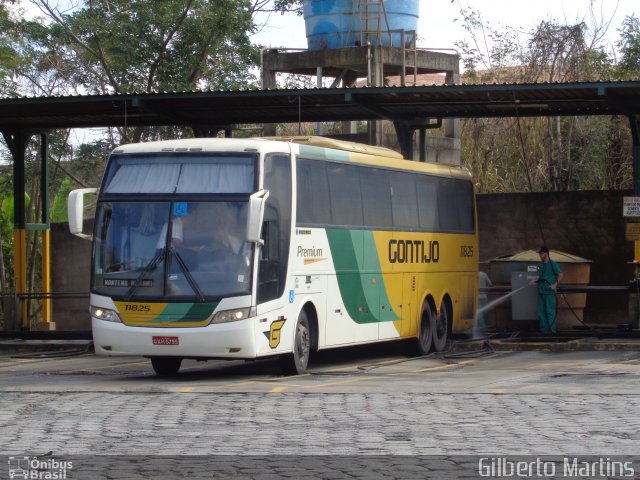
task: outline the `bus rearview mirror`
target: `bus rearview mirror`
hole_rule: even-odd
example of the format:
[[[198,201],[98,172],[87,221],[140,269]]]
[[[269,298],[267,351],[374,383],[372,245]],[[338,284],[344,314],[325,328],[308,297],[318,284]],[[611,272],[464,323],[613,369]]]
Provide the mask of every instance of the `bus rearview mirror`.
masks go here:
[[[91,239],[93,235],[84,234],[83,231],[84,194],[94,194],[99,190],[96,188],[84,188],[82,189],[77,189],[70,192],[68,198],[68,217],[70,233],[79,237],[86,239]]]
[[[249,199],[249,206],[247,218],[247,241],[253,243],[262,244],[263,242],[261,238],[261,231],[263,220],[266,200],[269,198],[269,191],[263,189],[251,195]]]

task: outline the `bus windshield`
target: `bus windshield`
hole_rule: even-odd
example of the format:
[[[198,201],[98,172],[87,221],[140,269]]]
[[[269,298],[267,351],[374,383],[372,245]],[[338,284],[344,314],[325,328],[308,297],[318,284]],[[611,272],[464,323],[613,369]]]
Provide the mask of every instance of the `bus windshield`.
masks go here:
[[[147,299],[173,297],[191,301],[249,294],[251,290],[251,276],[254,245],[245,241],[246,231],[247,201],[169,201],[103,201],[98,205],[95,231],[93,277],[92,287],[95,293],[128,299]]]

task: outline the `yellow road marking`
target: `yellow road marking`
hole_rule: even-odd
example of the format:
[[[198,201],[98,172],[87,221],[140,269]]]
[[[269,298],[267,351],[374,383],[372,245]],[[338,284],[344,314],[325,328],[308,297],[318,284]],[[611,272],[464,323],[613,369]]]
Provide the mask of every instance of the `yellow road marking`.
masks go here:
[[[287,387],[285,386],[277,386],[279,387],[275,387],[270,390],[270,393],[279,393],[285,390],[286,390]]]
[[[188,393],[194,390],[195,387],[186,387],[179,389],[179,393]]]
[[[216,389],[221,389],[232,388],[245,385],[248,385],[264,383],[268,383],[267,381],[255,380],[247,380],[245,381],[233,382],[225,384],[219,385],[213,385],[212,387]]]
[[[352,378],[338,381],[330,382],[319,384],[304,386],[306,388],[312,389],[330,386],[352,383],[356,383],[361,381],[372,380],[376,377],[369,376],[362,374]]]

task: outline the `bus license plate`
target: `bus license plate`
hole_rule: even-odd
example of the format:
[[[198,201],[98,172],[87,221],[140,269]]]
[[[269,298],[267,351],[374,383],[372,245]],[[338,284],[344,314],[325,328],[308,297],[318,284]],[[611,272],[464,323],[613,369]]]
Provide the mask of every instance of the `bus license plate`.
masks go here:
[[[153,336],[152,341],[154,345],[179,345],[179,337],[175,336]]]

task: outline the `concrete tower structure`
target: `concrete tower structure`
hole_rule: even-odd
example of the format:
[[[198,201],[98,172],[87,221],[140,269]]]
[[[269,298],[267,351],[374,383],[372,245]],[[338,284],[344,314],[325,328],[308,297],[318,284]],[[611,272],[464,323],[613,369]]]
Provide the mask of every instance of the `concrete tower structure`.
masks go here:
[[[320,87],[324,78],[333,78],[332,87],[362,87],[408,86],[441,83],[450,85],[459,83],[459,55],[416,47],[416,29],[418,14],[418,0],[305,0],[304,9],[308,48],[304,51],[271,50],[263,52],[262,65],[262,88],[267,89],[276,88],[276,74],[281,73],[299,74],[316,77]],[[369,121],[367,134],[355,134],[352,122],[341,122],[341,134],[331,136],[407,151],[409,143],[413,152],[413,159],[438,163],[460,164],[459,120],[421,119],[392,123],[380,120]],[[425,130],[442,127],[443,136],[427,136]],[[274,124],[264,126],[265,135],[276,135]]]

